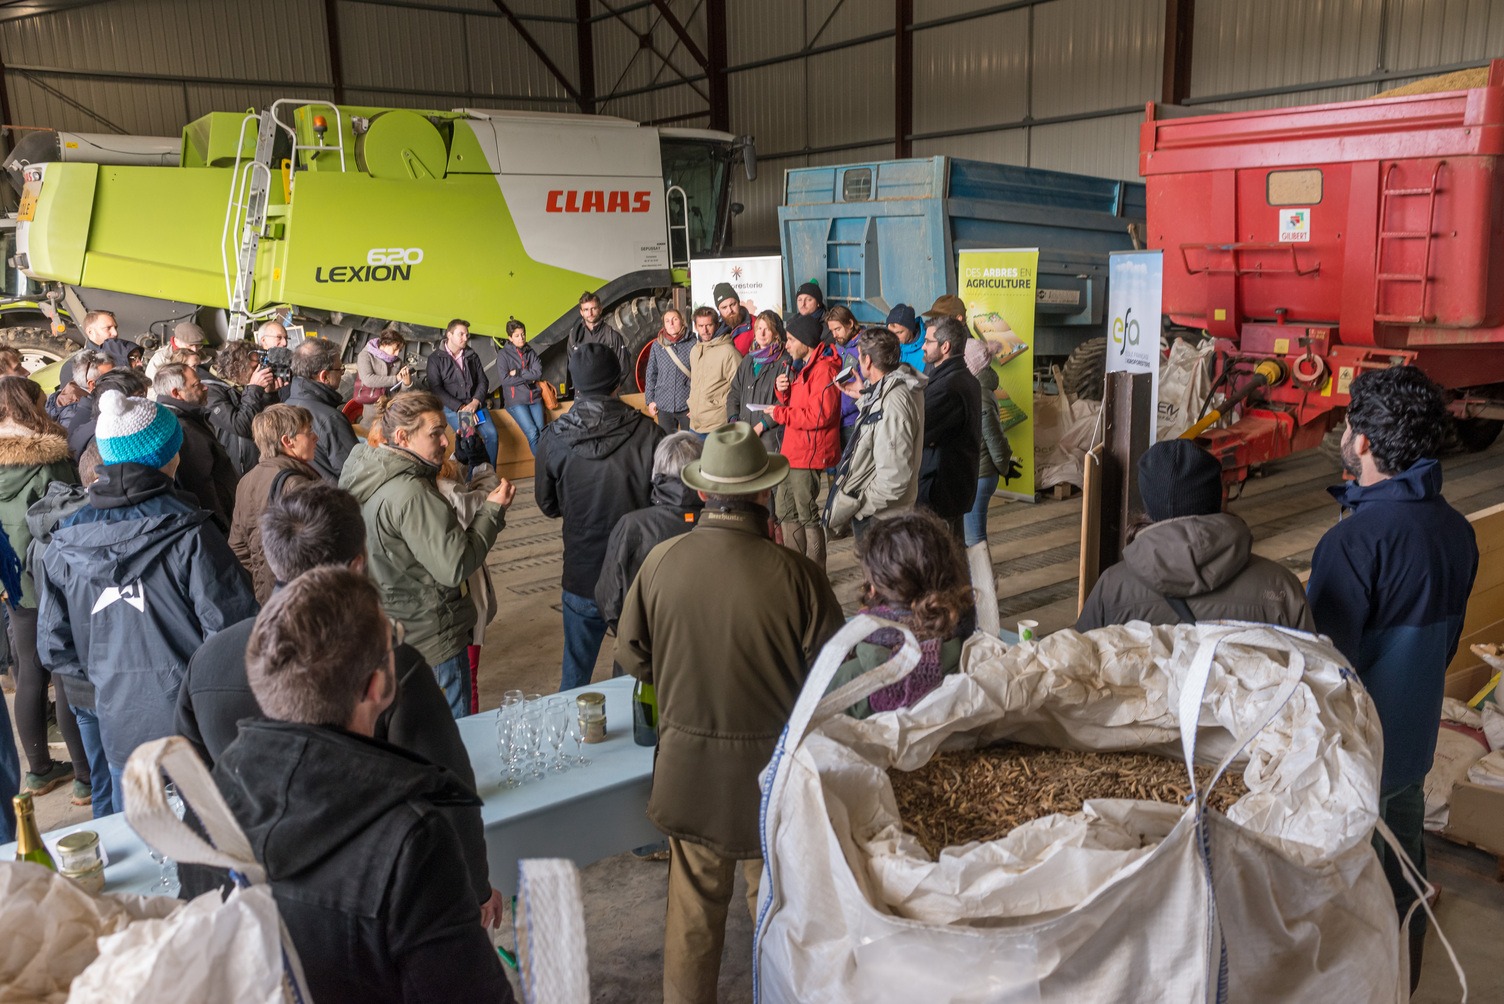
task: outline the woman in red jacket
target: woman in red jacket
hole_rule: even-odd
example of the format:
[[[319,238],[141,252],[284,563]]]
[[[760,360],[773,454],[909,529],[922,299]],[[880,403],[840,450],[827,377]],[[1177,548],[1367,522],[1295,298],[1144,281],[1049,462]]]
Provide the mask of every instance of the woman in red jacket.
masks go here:
[[[821,341],[822,325],[813,316],[796,314],[786,324],[786,350],[797,368],[793,375],[780,375],[775,383],[777,403],[770,412],[772,419],[784,427],[782,450],[790,465],[790,473],[778,490],[776,510],[783,527],[784,541],[825,569],[826,544],[818,499],[821,472],[835,465],[840,457],[840,394],[835,380],[843,365],[838,351]]]

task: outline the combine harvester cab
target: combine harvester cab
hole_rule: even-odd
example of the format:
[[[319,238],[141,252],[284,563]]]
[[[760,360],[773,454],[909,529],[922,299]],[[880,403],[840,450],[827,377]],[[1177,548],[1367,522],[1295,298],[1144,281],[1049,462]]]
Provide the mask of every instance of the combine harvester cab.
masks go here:
[[[1249,393],[1238,423],[1203,433],[1204,443],[1222,459],[1228,484],[1242,482],[1250,466],[1318,445],[1340,420],[1352,380],[1365,369],[1417,364],[1447,391],[1462,445],[1478,450],[1490,444],[1504,425],[1504,261],[1504,61],[1495,61],[1473,88],[1294,108],[1184,117],[1150,105],[1141,130],[1140,168],[1148,187],[1149,246],[1164,250],[1164,310],[1174,324],[1205,331],[1217,344],[1217,379],[1223,390]]]
[[[956,253],[960,250],[1039,247],[1035,342],[1036,362],[1069,359],[1065,376],[1069,391],[1100,400],[1105,363],[1108,253],[1135,247],[1129,227],[1144,227],[1144,186],[1132,182],[946,157],[790,169],[786,174],[784,202],[778,212],[786,284],[791,290],[810,276],[819,279],[828,305],[845,304],[862,324],[882,324],[893,305],[907,303],[922,313],[939,295],[957,290]]]
[[[636,307],[644,297],[653,308],[685,279],[689,255],[715,251],[724,235],[726,182],[734,137],[691,130],[660,130],[613,117],[476,110],[425,111],[278,101],[263,113],[211,113],[184,128],[180,168],[51,163],[28,167],[17,235],[18,261],[30,276],[71,287],[118,291],[221,308],[228,319],[223,336],[236,337],[259,319],[290,312],[320,334],[357,346],[386,323],[396,322],[420,343],[432,344],[451,318],[468,318],[474,334],[501,338],[510,316],[523,321],[541,354],[564,340],[582,291],[596,292],[607,309],[624,305],[647,331],[623,331],[638,341],[656,334],[656,311]],[[696,154],[712,172],[702,185],[664,173],[693,174],[684,164]],[[475,345],[495,380],[495,343],[479,338]],[[562,374],[562,360],[553,352],[544,359]]]

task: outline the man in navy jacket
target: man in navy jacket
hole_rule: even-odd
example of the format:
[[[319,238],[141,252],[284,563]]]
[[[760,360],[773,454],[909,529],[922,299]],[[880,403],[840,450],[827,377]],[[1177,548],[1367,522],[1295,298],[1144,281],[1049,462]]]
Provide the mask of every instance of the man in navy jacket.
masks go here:
[[[1419,370],[1409,366],[1366,372],[1353,382],[1342,448],[1344,467],[1357,481],[1330,490],[1344,508],[1344,518],[1321,538],[1313,556],[1307,595],[1318,630],[1329,636],[1353,665],[1373,699],[1383,728],[1384,753],[1379,812],[1424,875],[1423,783],[1434,756],[1446,668],[1458,648],[1467,602],[1479,563],[1472,525],[1441,496],[1442,470],[1435,456],[1447,417],[1440,390]],[[1402,918],[1416,898],[1387,844],[1375,839]],[[1412,991],[1418,978],[1426,919],[1419,911],[1410,928]]]

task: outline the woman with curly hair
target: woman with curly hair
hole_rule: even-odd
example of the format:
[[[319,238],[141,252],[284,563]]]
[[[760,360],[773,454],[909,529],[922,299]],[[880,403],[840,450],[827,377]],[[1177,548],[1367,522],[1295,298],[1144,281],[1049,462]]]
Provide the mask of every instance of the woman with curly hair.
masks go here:
[[[905,678],[870,695],[848,709],[856,717],[911,706],[939,685],[944,676],[958,671],[963,643],[976,630],[975,603],[962,545],[939,518],[926,511],[918,510],[874,521],[857,544],[857,556],[865,576],[861,612],[910,627],[921,647],[920,664]],[[903,635],[894,628],[881,628],[856,645],[853,654],[840,667],[830,687],[831,691],[890,660],[903,644]]]
[[[11,636],[14,650],[16,681],[15,716],[22,749],[28,763],[22,789],[39,796],[73,780],[73,804],[86,805],[91,801],[91,779],[86,751],[62,684],[58,686],[56,717],[72,762],[52,760],[47,742],[48,689],[52,676],[37,658],[37,597],[31,570],[25,564],[27,548],[32,538],[26,510],[44,495],[51,482],[78,483],[65,434],[35,403],[36,384],[23,376],[0,377],[0,523],[16,556],[22,560],[19,594],[8,596]]]

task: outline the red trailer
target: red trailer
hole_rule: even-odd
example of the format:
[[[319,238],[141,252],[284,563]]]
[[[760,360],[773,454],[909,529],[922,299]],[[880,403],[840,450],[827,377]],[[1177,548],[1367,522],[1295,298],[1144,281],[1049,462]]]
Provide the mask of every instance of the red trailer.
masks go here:
[[[1314,446],[1339,419],[1352,378],[1366,369],[1413,362],[1448,390],[1464,444],[1480,449],[1498,435],[1504,414],[1504,234],[1504,60],[1495,60],[1483,86],[1472,89],[1293,108],[1188,117],[1150,103],[1141,131],[1140,173],[1146,178],[1149,246],[1164,251],[1164,311],[1176,325],[1204,330],[1218,342],[1218,376],[1233,392],[1267,379],[1253,391],[1236,425],[1204,434],[1208,447],[1223,459],[1229,483],[1243,480],[1250,465]]]

